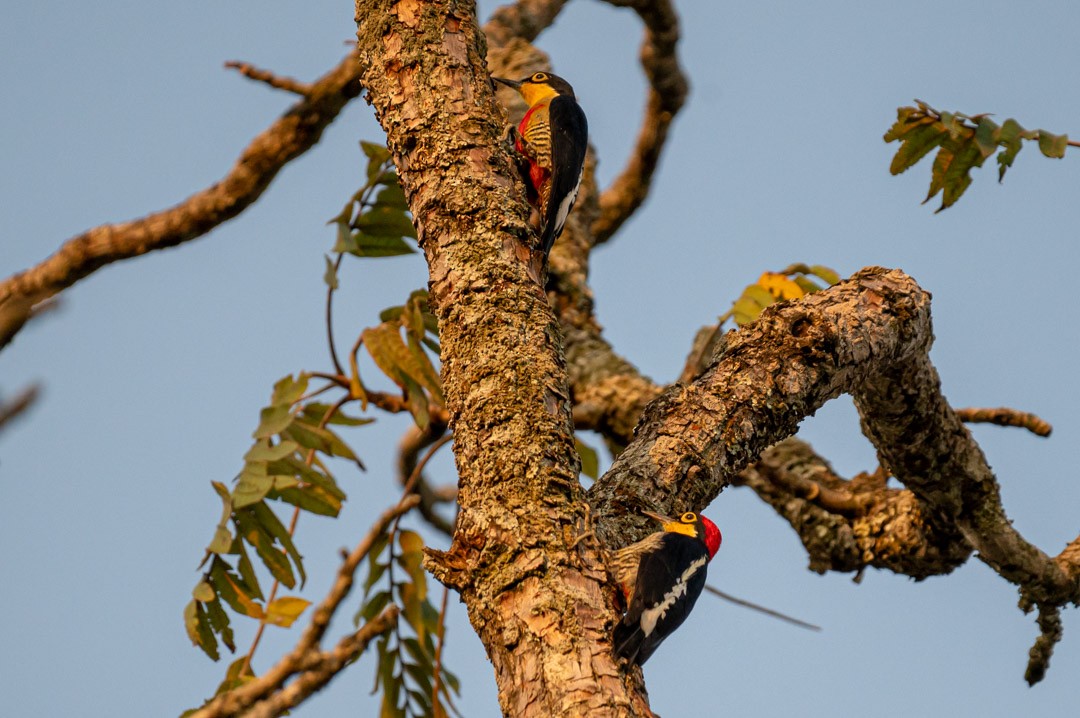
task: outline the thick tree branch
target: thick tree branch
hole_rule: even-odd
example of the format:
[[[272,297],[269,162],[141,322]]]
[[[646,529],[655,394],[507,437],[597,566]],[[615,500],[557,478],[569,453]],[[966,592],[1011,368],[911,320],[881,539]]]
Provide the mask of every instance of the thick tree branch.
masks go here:
[[[645,522],[638,517],[642,507],[671,512],[699,510],[767,447],[794,433],[799,421],[815,412],[824,402],[855,386],[881,365],[895,362],[912,353],[927,351],[930,341],[929,296],[903,273],[872,267],[825,291],[767,309],[756,323],[726,335],[725,347],[696,382],[672,387],[646,409],[635,439],[606,475],[590,491],[590,500],[601,519],[599,528],[613,547],[628,539],[616,529]],[[654,497],[666,497],[663,505],[656,506]]]
[[[917,503],[900,494],[885,497],[880,522],[897,524],[888,531],[890,538],[911,537],[883,554],[888,566],[918,576],[949,569],[963,560],[969,546],[1000,575],[1021,588],[1022,607],[1039,606],[1043,635],[1032,658],[1033,676],[1058,635],[1051,610],[1080,600],[1080,585],[1073,570],[1072,547],[1053,560],[1015,531],[1002,509],[997,484],[980,449],[942,395],[939,379],[927,356],[932,339],[928,294],[901,272],[870,268],[835,286],[801,300],[768,308],[755,323],[726,335],[707,370],[692,384],[672,387],[646,409],[634,441],[588,494],[598,517],[597,531],[614,548],[636,539],[644,526],[640,511],[647,508],[668,513],[700,509],[768,446],[792,434],[800,420],[843,391],[852,394],[862,417],[863,433],[876,445],[882,465],[907,486]],[[854,567],[868,558],[853,536],[846,536],[844,518],[821,509],[806,512],[789,502],[778,509],[798,526],[800,516],[833,522],[826,528],[836,536],[824,546],[807,545],[812,557],[826,556],[818,568],[847,563]],[[864,510],[855,498],[832,492],[824,500],[849,513]],[[820,486],[809,494],[801,501],[821,498]],[[920,560],[909,566],[912,545]],[[801,490],[788,481],[787,492]]]
[[[18,329],[18,318],[24,316],[37,303],[54,295],[107,264],[195,239],[235,216],[258,199],[281,168],[316,144],[326,126],[335,119],[344,106],[361,92],[357,55],[351,52],[334,68],[311,85],[306,96],[254,139],[222,180],[170,208],[133,221],[99,226],[70,239],[53,255],[38,265],[12,276],[0,283],[0,326],[14,325]]]
[[[862,474],[849,481],[842,478],[804,442],[790,438],[766,450],[756,463],[742,470],[731,483],[749,487],[793,527],[807,551],[810,569],[820,573],[827,571],[861,571],[868,567],[886,569],[916,578],[948,573],[970,557],[971,549],[965,541],[955,541],[955,534],[939,532],[911,491],[886,488],[884,476]]]
[[[982,452],[942,395],[938,375],[924,352],[911,354],[901,360],[884,366],[851,391],[860,414],[864,433],[875,445],[882,465],[913,491],[934,515],[951,525],[978,551],[978,557],[1009,581],[1019,586],[1025,600],[1049,607],[1080,601],[1080,585],[1060,565],[1027,541],[1013,527],[1002,507],[997,483]]]

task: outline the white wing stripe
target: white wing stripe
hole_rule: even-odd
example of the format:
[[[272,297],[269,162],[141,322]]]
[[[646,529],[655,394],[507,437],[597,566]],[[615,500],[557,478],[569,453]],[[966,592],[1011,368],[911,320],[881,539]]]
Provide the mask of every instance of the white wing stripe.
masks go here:
[[[666,594],[661,602],[655,606],[642,612],[640,624],[645,635],[649,637],[655,628],[658,621],[664,617],[669,609],[674,606],[678,599],[686,594],[688,586],[688,582],[696,572],[707,564],[708,560],[706,555],[691,563],[677,580],[675,586]]]

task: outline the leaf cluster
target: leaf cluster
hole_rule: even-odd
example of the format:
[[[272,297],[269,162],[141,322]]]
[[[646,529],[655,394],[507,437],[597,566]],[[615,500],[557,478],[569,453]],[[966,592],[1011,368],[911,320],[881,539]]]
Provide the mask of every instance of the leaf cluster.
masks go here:
[[[406,239],[416,240],[417,236],[404,194],[388,151],[384,146],[361,141],[361,148],[368,159],[366,173],[367,181],[352,197],[339,214],[329,221],[337,226],[337,237],[333,252],[350,254],[359,257],[386,257],[415,253],[414,249]],[[327,284],[335,287],[336,277],[328,258]]]
[[[442,615],[429,600],[426,574],[422,566],[424,544],[420,535],[412,531],[396,531],[396,552],[393,533],[382,536],[368,555],[368,575],[364,584],[364,600],[354,620],[358,624],[376,617],[396,596],[405,625],[401,625],[401,617],[397,629],[381,637],[376,645],[378,658],[373,693],[381,690],[382,698],[380,713],[381,718],[447,718],[448,708],[457,714],[450,693],[460,695],[460,680],[442,664],[439,655],[445,628]]]
[[[426,429],[430,421],[430,408],[443,409],[445,404],[440,374],[435,365],[441,350],[438,340],[438,327],[436,317],[429,311],[427,291],[417,290],[411,293],[405,304],[388,308],[380,314],[381,323],[362,332],[360,340],[379,369],[401,389],[407,408],[420,428]],[[354,358],[352,367],[354,383],[360,384],[359,375]]]
[[[241,615],[282,627],[289,627],[310,603],[304,599],[287,595],[267,602],[252,560],[252,552],[273,579],[291,590],[307,580],[301,555],[290,533],[268,502],[273,501],[319,515],[336,517],[346,497],[327,465],[325,458],[338,457],[360,463],[355,454],[328,425],[364,425],[373,420],[351,417],[320,403],[300,403],[310,377],[301,373],[296,379],[288,375],[275,384],[270,404],[260,411],[260,422],[253,434],[254,441],[244,457],[244,465],[231,490],[220,482],[211,482],[222,503],[222,515],[200,566],[206,568],[185,611],[185,623],[190,639],[215,661],[219,658],[218,638],[232,652],[235,645],[226,606]]]
[[[941,192],[943,201],[936,213],[952,206],[963,194],[972,182],[970,173],[973,168],[981,167],[987,158],[997,153],[999,183],[1022,148],[1022,140],[1037,141],[1041,154],[1051,158],[1063,158],[1069,142],[1067,135],[1056,135],[1043,130],[1025,130],[1015,119],[1008,119],[1000,126],[986,114],[968,116],[961,113],[939,112],[922,101],[916,100],[917,107],[899,107],[896,121],[883,137],[887,144],[896,141],[901,144],[890,164],[890,174],[897,175],[913,166],[933,150],[938,149],[932,167],[930,187],[924,204]]]

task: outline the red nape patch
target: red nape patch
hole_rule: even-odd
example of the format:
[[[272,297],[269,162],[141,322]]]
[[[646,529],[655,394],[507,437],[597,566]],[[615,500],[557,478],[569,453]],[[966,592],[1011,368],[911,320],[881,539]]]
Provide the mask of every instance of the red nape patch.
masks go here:
[[[703,516],[700,517],[705,529],[705,541],[709,555],[710,560],[715,556],[722,542],[722,535],[716,524]]]

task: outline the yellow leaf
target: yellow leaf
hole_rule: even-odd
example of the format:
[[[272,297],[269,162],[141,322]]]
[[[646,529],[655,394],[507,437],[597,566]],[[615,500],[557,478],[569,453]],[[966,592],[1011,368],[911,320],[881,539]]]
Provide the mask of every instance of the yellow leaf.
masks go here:
[[[801,287],[796,283],[783,274],[771,272],[764,272],[758,280],[758,284],[765,289],[774,297],[779,300],[795,299],[804,296],[805,293]]]
[[[192,595],[196,600],[204,603],[214,600],[216,596],[212,586],[208,583],[204,581],[200,581],[193,590]]]
[[[266,619],[268,623],[282,627],[289,627],[303,612],[311,604],[307,600],[297,597],[285,596],[276,599],[269,604],[266,609]]]

